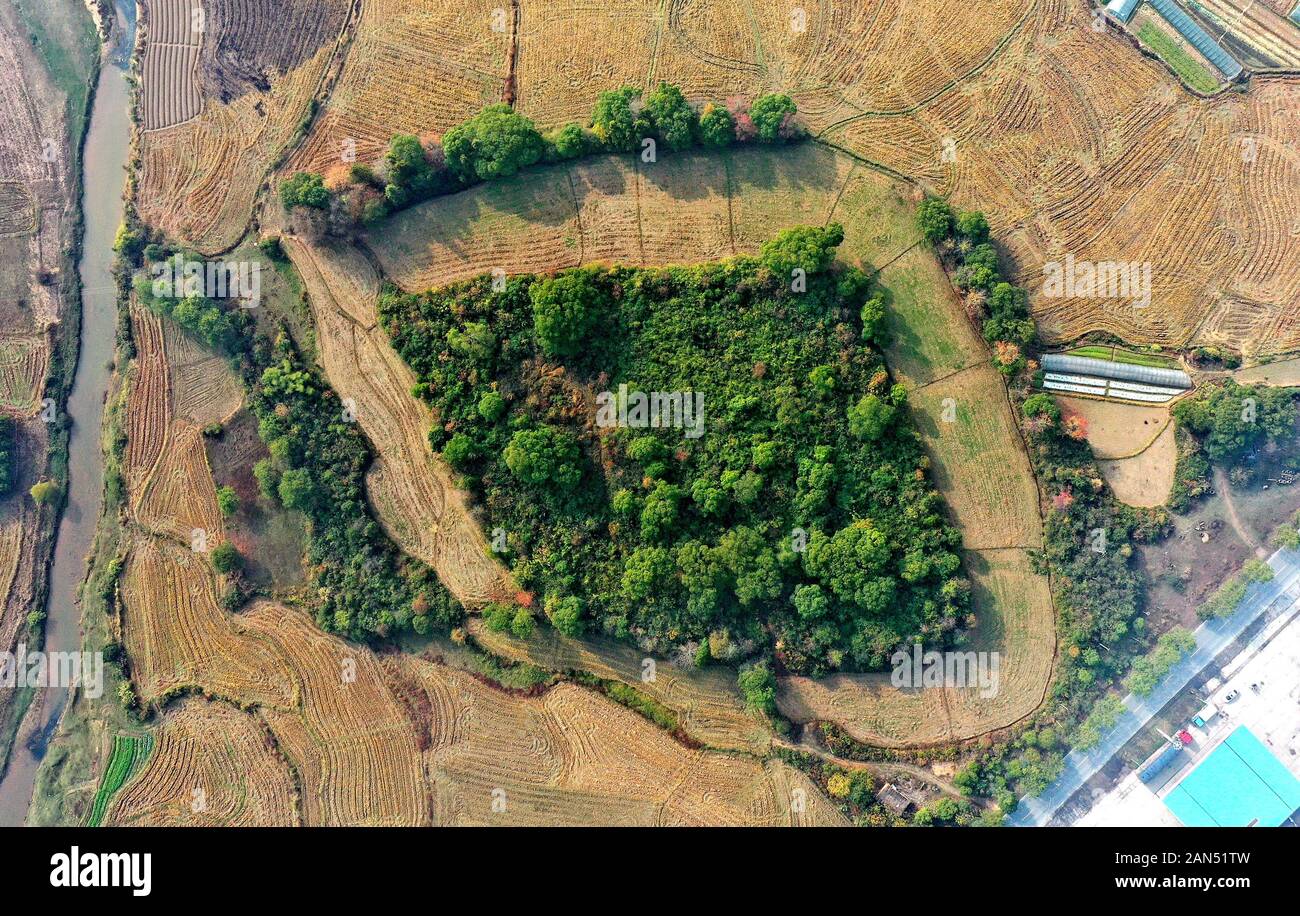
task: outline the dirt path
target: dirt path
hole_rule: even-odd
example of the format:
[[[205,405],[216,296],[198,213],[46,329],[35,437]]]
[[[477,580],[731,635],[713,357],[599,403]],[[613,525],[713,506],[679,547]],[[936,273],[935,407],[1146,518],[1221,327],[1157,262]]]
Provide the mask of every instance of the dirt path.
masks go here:
[[[1268,553],[1258,539],[1251,534],[1242,522],[1238,514],[1231,494],[1230,485],[1226,472],[1221,467],[1215,467],[1213,473],[1216,491],[1221,495],[1229,523],[1242,541],[1254,550],[1256,556],[1261,559],[1267,557]]]
[[[939,789],[946,795],[956,800],[968,801],[977,806],[987,808],[993,804],[990,800],[967,797],[952,783],[917,765],[898,762],[883,762],[861,761],[840,757],[806,740],[797,743],[775,738],[772,745],[795,751],[811,754],[827,762],[848,770],[864,770],[878,776],[886,778],[900,774],[906,774],[932,785]]]

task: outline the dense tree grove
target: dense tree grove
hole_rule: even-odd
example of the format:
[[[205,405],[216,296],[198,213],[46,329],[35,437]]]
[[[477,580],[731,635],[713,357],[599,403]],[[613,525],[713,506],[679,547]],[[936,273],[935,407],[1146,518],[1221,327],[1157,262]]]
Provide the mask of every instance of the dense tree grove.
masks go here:
[[[248,394],[248,406],[259,422],[258,432],[272,455],[254,471],[264,494],[304,513],[309,520],[307,561],[320,599],[314,610],[320,627],[356,639],[390,635],[406,627],[424,635],[434,629],[444,630],[462,615],[461,608],[426,566],[402,554],[388,539],[370,512],[363,479],[373,455],[356,423],[348,420],[337,396],[315,370],[304,364],[285,332],[273,343],[259,334],[240,358],[240,368]]]
[[[330,210],[331,229],[347,230],[359,223],[371,223],[391,213],[437,195],[457,191],[481,182],[507,178],[538,162],[559,162],[597,153],[642,152],[645,141],[656,143],[655,156],[702,146],[715,149],[746,142],[781,143],[802,137],[794,101],[783,94],[760,95],[747,107],[736,101],[724,106],[710,101],[697,111],[677,85],[662,82],[648,94],[629,86],[600,93],[587,124],[569,123],[542,133],[531,120],[504,103],[491,104],[467,121],[449,129],[438,143],[403,134],[393,138],[382,163],[373,167],[355,163],[345,180],[325,185],[322,175],[299,171],[278,188],[284,209]]]
[[[787,669],[811,672],[880,667],[899,643],[917,636],[936,647],[954,641],[969,611],[970,587],[959,566],[959,538],[927,476],[928,462],[910,421],[904,388],[893,384],[877,345],[882,309],[864,273],[831,265],[843,230],[832,227],[788,230],[763,248],[763,255],[678,269],[586,268],[546,277],[516,276],[495,292],[487,276],[414,297],[387,288],[379,304],[383,325],[419,380],[414,390],[440,418],[429,437],[482,504],[485,529],[505,531],[508,561],[521,587],[539,595],[551,623],[571,635],[589,627],[637,639],[645,648],[734,663],[770,649]],[[769,710],[761,674],[749,674],[751,703]]]
[[[145,255],[145,265],[151,269],[139,275],[134,286],[138,301],[159,316],[171,319],[218,352],[229,353],[239,349],[253,322],[248,310],[226,307],[202,294],[201,283],[196,291],[188,291],[183,284],[177,285],[172,278],[182,276],[185,265],[202,266],[204,262],[196,256],[177,253],[169,257],[161,250],[156,261]],[[160,283],[158,277],[166,278]]]

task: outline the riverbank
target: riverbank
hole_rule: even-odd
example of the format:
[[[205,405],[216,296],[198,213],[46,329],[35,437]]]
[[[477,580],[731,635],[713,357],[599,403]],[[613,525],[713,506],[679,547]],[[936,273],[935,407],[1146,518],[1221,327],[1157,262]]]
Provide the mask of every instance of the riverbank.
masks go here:
[[[112,243],[123,214],[122,190],[130,140],[128,68],[134,39],[134,0],[119,0],[115,32],[105,44],[94,90],[87,89],[87,117],[76,158],[81,167],[73,184],[79,189],[79,243],[67,256],[79,269],[65,273],[65,282],[79,286],[79,311],[75,294],[69,303],[55,363],[59,366],[62,430],[51,436],[50,477],[65,483],[65,501],[49,571],[43,646],[46,651],[74,651],[82,649],[78,596],[102,507],[103,470],[101,443],[102,409],[111,374],[117,319],[117,286],[112,273]],[[65,686],[46,687],[21,726],[0,791],[0,824],[19,824],[25,819],[37,771],[69,696]]]

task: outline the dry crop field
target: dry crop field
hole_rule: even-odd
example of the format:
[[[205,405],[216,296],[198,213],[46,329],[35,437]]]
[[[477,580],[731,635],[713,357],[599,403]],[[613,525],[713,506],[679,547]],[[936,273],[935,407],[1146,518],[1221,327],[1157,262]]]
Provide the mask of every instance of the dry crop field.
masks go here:
[[[1094,31],[1091,5],[1081,0],[904,3],[900,0],[857,0],[846,5],[810,5],[798,24],[785,4],[636,3],[613,10],[526,0],[520,4],[515,81],[518,107],[545,128],[587,117],[598,92],[624,83],[645,87],[673,79],[697,100],[784,90],[797,99],[805,122],[819,138],[952,197],[959,206],[987,209],[998,237],[1012,252],[1046,336],[1061,341],[1098,329],[1144,344],[1220,343],[1263,353],[1300,347],[1295,304],[1300,286],[1294,214],[1300,211],[1299,76],[1259,75],[1246,90],[1201,100],[1187,93],[1161,63],[1143,57],[1120,30]],[[494,4],[377,0],[364,4],[335,79],[332,67],[320,113],[286,168],[332,171],[378,158],[389,137],[400,131],[435,137],[503,93],[511,25],[501,27]],[[232,244],[245,226],[255,188],[301,116],[326,67],[327,48],[294,67],[272,68],[270,87],[221,103],[205,97],[203,115],[173,135],[145,136],[143,182],[154,202],[146,218],[208,251]],[[1038,294],[1043,264],[1070,254],[1081,260],[1150,261],[1157,309],[1136,310],[1101,299],[1051,298]],[[304,26],[296,19],[278,31],[299,47]]]
[[[139,191],[136,200],[142,219],[206,253],[231,248],[244,233],[259,186],[309,112],[344,37],[351,6],[346,0],[297,0],[291,3],[257,0],[144,0],[141,32],[142,88],[139,98]]]

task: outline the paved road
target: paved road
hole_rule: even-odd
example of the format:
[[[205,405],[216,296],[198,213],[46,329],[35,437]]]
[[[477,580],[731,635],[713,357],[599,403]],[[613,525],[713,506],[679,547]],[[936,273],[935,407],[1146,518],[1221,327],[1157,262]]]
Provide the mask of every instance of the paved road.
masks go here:
[[[1154,716],[1251,624],[1267,611],[1276,611],[1300,602],[1300,553],[1293,551],[1277,551],[1267,561],[1276,574],[1270,582],[1252,585],[1237,612],[1227,619],[1206,621],[1195,632],[1197,648],[1172,669],[1150,696],[1142,699],[1131,694],[1124,701],[1127,711],[1096,747],[1087,752],[1073,751],[1067,756],[1063,773],[1039,796],[1022,800],[1016,811],[1006,822],[1011,826],[1042,826],[1048,822],[1059,808],[1103,766]]]

